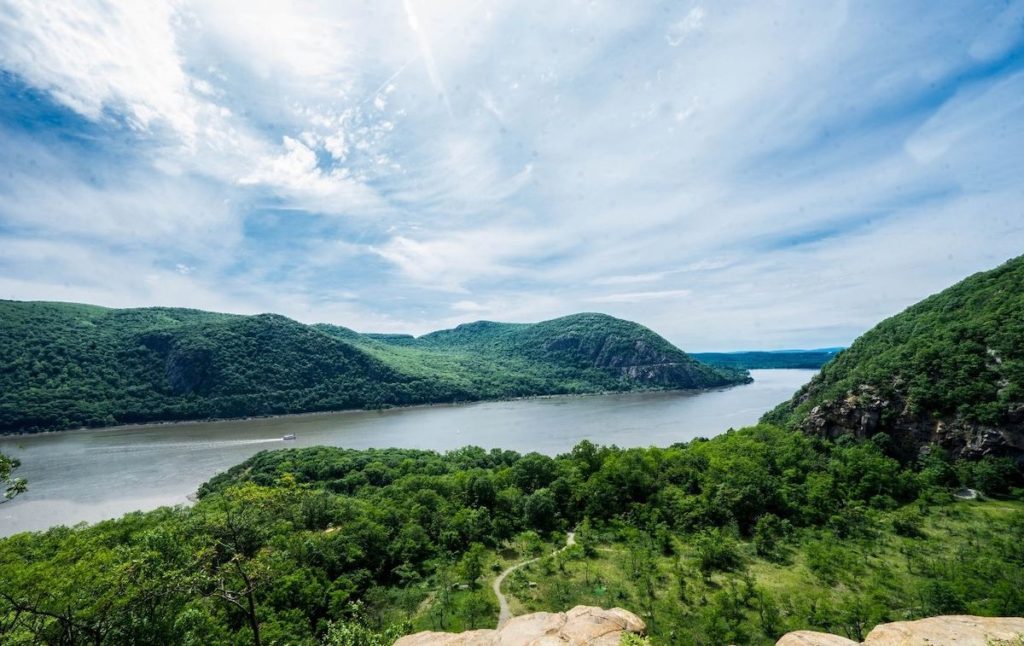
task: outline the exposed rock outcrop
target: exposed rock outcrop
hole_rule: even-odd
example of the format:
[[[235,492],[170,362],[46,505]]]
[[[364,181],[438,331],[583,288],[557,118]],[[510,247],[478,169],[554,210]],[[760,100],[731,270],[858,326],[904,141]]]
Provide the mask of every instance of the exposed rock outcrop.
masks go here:
[[[880,434],[892,440],[886,451],[907,462],[916,459],[921,451],[937,444],[954,458],[1011,457],[1024,467],[1024,304],[1024,255],[990,271],[976,274],[879,323],[838,354],[792,398],[764,416],[764,421],[834,438],[846,434],[865,439]]]
[[[950,644],[961,646],[1018,646],[1024,643],[1024,618],[977,617],[955,615],[934,617],[913,621],[896,622],[878,625],[869,633],[862,644],[866,646],[936,646]],[[775,646],[857,646],[858,642],[834,635],[810,631],[796,631],[784,635]]]
[[[574,646],[617,646],[624,633],[642,634],[646,628],[644,622],[634,614],[620,608],[605,609],[586,606],[577,606],[570,611],[563,613],[538,612],[513,618],[499,629],[472,630],[460,633],[422,632],[403,637],[396,642],[395,646],[537,646],[563,644]]]
[[[937,419],[924,412],[914,412],[909,403],[896,396],[882,396],[874,386],[862,385],[854,392],[849,392],[845,398],[829,401],[815,406],[799,426],[806,432],[833,439],[846,433],[865,440],[880,432],[889,436],[897,453],[906,459],[914,459],[921,448],[934,444],[942,447],[958,458],[975,459],[990,455],[1014,455],[1024,457],[1024,405],[1017,405],[1008,410],[1005,423],[998,427],[986,426],[955,415]]]

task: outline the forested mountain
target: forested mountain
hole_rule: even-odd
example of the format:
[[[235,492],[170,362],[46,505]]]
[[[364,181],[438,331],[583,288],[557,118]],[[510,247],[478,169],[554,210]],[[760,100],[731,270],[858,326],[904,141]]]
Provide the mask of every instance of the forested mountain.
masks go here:
[[[834,357],[842,348],[827,348],[825,349],[803,350],[756,351],[723,352],[689,353],[694,358],[709,365],[741,369],[819,369]]]
[[[241,316],[172,308],[111,309],[79,304],[0,301],[0,432],[25,432],[155,421],[247,416],[538,395],[658,388],[689,389],[729,385],[750,380],[744,372],[700,364],[644,326],[598,314],[581,314],[536,324],[474,323],[415,339],[398,335],[365,335],[331,325],[308,326],[278,315]]]
[[[935,443],[957,456],[972,457],[1006,455],[1024,459],[1024,256],[988,272],[978,273],[878,324],[841,353],[789,401],[767,415],[764,419],[830,437],[849,433],[865,439],[881,432],[893,443],[893,451],[905,459],[914,458],[922,447]]]

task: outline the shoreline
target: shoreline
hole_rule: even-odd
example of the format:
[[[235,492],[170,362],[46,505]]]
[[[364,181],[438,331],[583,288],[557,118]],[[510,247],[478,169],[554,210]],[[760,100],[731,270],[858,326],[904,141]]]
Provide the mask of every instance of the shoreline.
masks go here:
[[[72,433],[84,431],[118,431],[164,427],[279,419],[391,411],[441,407],[446,408],[488,403],[509,402],[563,398],[572,398],[621,395],[663,393],[696,394],[718,391],[749,385],[754,382],[753,377],[749,381],[728,385],[694,389],[666,389],[652,388],[625,390],[600,391],[581,393],[562,393],[470,400],[454,402],[440,402],[399,405],[392,405],[380,408],[357,408],[248,416],[156,421],[139,423],[91,427],[85,426],[60,430],[51,430],[35,432],[0,432],[0,440]]]

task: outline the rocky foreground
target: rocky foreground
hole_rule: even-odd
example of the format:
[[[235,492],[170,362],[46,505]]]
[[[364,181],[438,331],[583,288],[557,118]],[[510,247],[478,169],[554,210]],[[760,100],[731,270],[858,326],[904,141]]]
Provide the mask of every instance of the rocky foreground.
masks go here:
[[[971,646],[1024,646],[1024,618],[1002,618],[967,616],[939,616],[915,621],[893,622],[876,626],[867,636],[864,642],[858,642],[832,634],[809,631],[797,631],[786,634],[777,642],[776,646],[882,646],[938,646],[942,645]]]
[[[585,646],[617,646],[625,634],[642,635],[646,628],[644,622],[633,613],[619,608],[607,609],[585,606],[578,606],[565,613],[538,612],[513,618],[500,628],[469,631],[460,633],[424,632],[402,637],[393,646],[541,646],[554,645]],[[896,622],[878,625],[868,634],[864,642],[858,642],[836,635],[811,631],[797,631],[785,634],[775,646],[1024,646],[1024,618],[1000,618],[969,616],[939,616],[915,621]]]
[[[550,644],[568,644],[572,646],[617,646],[625,633],[642,634],[646,628],[644,622],[633,613],[619,608],[605,609],[580,605],[565,613],[540,612],[512,618],[500,628],[469,631],[461,633],[423,632],[403,637],[396,642],[394,646],[506,646],[519,645],[542,646]]]

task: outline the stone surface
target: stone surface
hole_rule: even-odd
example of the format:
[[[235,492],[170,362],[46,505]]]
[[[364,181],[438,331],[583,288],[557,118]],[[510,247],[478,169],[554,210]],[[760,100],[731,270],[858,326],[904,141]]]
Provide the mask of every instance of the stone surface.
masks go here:
[[[942,616],[914,621],[897,622],[879,625],[868,634],[864,643],[873,646],[934,646],[938,644],[955,644],[959,646],[988,646],[994,644],[1004,644],[1016,646],[1024,643],[1024,618],[1001,618],[966,616]]]
[[[1024,618],[1010,618],[963,616],[940,616],[919,620],[888,623],[876,626],[866,637],[863,646],[938,646],[945,645],[968,646],[1024,646]],[[775,646],[850,646],[858,643],[843,637],[810,631],[797,631],[784,635]]]
[[[977,459],[987,456],[1012,456],[1024,463],[1024,404],[1011,404],[1003,422],[999,427],[988,426],[957,415],[948,415],[938,418],[929,411],[916,411],[908,399],[899,393],[901,386],[894,386],[896,393],[883,397],[874,386],[863,384],[843,397],[816,405],[799,424],[805,432],[833,439],[845,434],[851,434],[860,439],[868,439],[879,432],[888,435],[893,443],[892,449],[905,459],[913,459],[933,444],[939,445],[956,458]],[[812,397],[812,390],[804,389],[794,399],[795,406]]]
[[[620,608],[605,609],[586,606],[578,606],[565,613],[540,612],[512,618],[501,629],[468,631],[461,633],[423,632],[403,637],[396,642],[395,646],[564,646],[616,646],[624,632],[642,634],[646,628],[644,622],[634,614]]]
[[[776,646],[859,646],[859,643],[836,635],[811,631],[795,631],[786,634],[777,642]]]

